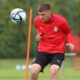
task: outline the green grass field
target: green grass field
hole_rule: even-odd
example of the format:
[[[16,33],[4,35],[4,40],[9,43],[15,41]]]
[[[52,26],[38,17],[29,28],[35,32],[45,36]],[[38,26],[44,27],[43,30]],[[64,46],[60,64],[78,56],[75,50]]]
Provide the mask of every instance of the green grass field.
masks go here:
[[[21,65],[25,64],[25,59],[11,59],[5,60],[7,59],[1,59],[0,62],[0,80],[25,80],[25,70],[16,70],[16,65],[20,64]],[[80,71],[76,71],[71,64],[72,63],[69,63],[65,61],[64,75],[64,80],[80,80]],[[39,80],[51,80],[49,78],[50,74],[49,73],[49,66],[47,66],[44,71],[44,73],[40,73],[39,78]],[[59,80],[63,80],[62,77],[62,70],[61,68],[59,76]],[[27,80],[30,80],[30,69],[29,72],[29,78],[28,76],[29,79]]]

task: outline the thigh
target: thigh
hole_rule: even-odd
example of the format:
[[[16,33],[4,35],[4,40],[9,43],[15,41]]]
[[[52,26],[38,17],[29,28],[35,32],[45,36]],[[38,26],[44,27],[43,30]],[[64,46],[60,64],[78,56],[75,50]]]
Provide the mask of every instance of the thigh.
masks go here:
[[[41,66],[41,70],[42,72],[45,67],[50,61],[49,56],[47,54],[43,53],[38,53],[38,56],[36,57],[34,62],[32,63],[35,64],[39,64]]]
[[[64,54],[59,54],[61,53],[58,54],[54,54],[56,55],[52,56],[51,65],[55,64],[59,66],[60,68],[64,59]]]

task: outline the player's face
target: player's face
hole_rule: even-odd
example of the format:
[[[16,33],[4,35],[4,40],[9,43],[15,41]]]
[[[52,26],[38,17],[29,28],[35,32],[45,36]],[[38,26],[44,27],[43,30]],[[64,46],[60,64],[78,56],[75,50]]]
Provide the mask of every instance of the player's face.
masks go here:
[[[44,22],[49,20],[51,16],[51,12],[49,11],[44,11],[42,12],[38,12],[38,14],[41,20]]]

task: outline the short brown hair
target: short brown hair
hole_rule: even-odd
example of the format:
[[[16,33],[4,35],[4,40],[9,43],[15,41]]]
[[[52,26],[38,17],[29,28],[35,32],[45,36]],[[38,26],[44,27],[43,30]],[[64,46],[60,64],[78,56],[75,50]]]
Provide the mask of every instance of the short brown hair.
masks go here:
[[[38,9],[39,12],[43,12],[44,11],[52,9],[50,8],[52,7],[48,4],[41,4]]]

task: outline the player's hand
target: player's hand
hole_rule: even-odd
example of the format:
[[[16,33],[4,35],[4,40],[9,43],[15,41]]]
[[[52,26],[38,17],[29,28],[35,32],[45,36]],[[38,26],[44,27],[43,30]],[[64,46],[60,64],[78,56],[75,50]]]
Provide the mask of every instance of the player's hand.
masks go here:
[[[41,41],[42,37],[42,33],[40,33],[36,35],[36,39],[38,42]]]
[[[74,50],[74,44],[70,43],[65,45],[68,46],[71,51],[73,52]]]

